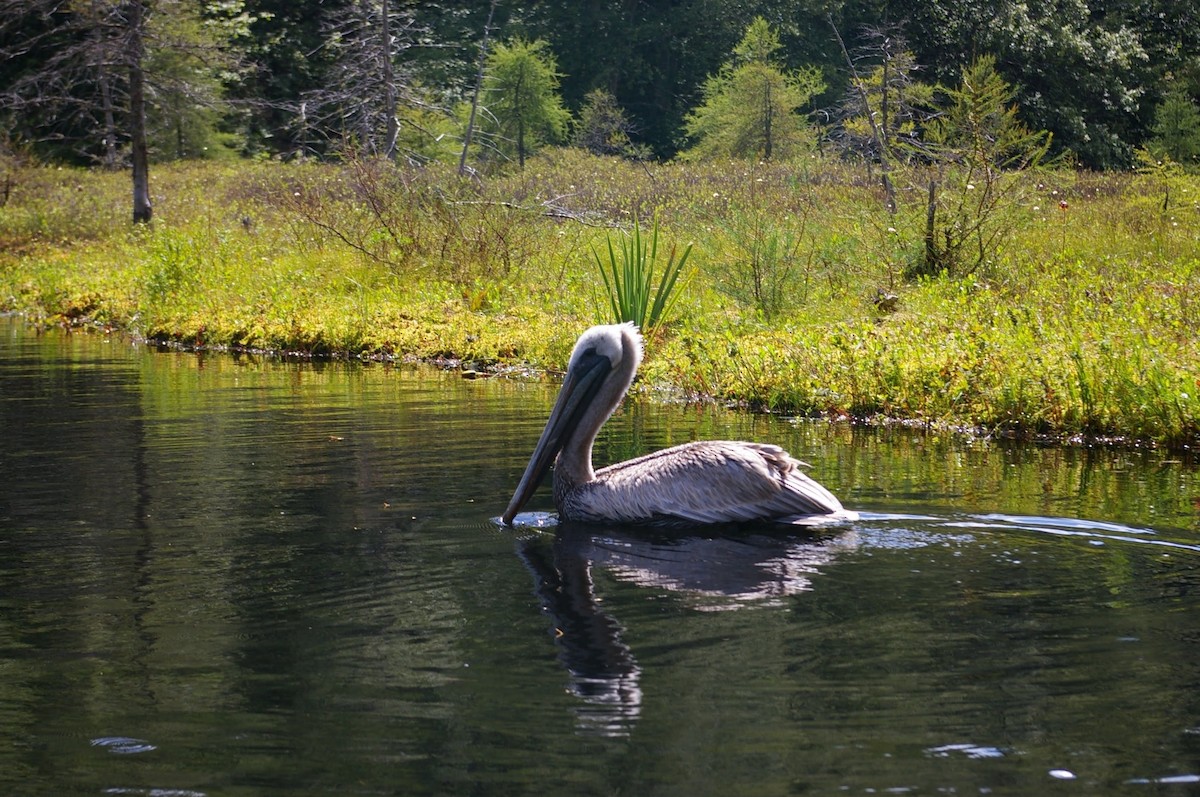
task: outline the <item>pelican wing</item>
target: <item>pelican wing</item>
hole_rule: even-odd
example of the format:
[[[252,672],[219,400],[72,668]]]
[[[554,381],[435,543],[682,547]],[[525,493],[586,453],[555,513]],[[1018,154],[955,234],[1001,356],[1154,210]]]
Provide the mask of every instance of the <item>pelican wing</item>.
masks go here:
[[[826,489],[799,471],[801,463],[777,446],[729,441],[702,441],[667,449],[598,470],[594,481],[573,492],[563,509],[566,518],[585,520],[617,520],[633,522],[673,518],[698,523],[716,523],[826,515],[842,511],[841,503]]]

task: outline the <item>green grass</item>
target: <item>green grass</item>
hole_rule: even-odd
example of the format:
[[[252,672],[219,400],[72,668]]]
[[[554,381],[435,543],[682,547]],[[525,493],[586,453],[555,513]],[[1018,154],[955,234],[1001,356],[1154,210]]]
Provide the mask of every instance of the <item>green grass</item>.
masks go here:
[[[612,321],[616,323],[633,322],[648,335],[652,335],[667,318],[679,296],[678,283],[692,249],[692,244],[686,245],[680,253],[672,246],[657,282],[653,280],[658,265],[659,222],[655,217],[649,240],[643,238],[639,221],[635,217],[632,234],[622,236],[615,248],[611,234],[606,239],[606,258],[593,248],[593,255],[608,298]]]
[[[812,158],[790,164],[635,164],[562,150],[536,158],[523,171],[466,182],[440,166],[417,171],[376,164],[205,163],[157,167],[151,172],[156,222],[149,228],[130,227],[127,174],[10,166],[13,190],[0,212],[0,308],[25,314],[34,324],[93,323],[189,344],[354,356],[458,357],[479,362],[561,368],[579,331],[594,321],[606,291],[593,252],[607,252],[607,241],[656,220],[667,240],[694,242],[687,264],[696,277],[674,283],[676,305],[649,344],[642,384],[668,384],[692,393],[784,412],[863,418],[893,418],[1014,433],[1120,438],[1184,449],[1200,443],[1200,178],[1175,175],[1029,173],[994,220],[1003,230],[985,260],[965,276],[908,279],[923,254],[927,174],[898,174],[900,212],[887,214],[878,185],[859,167]],[[788,242],[763,256],[756,248],[773,236]],[[755,284],[774,291],[769,313]]]

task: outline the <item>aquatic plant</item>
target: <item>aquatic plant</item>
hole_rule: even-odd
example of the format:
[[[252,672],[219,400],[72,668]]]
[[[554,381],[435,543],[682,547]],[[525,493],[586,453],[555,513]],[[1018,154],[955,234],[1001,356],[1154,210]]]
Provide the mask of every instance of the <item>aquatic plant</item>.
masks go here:
[[[606,236],[606,257],[593,248],[592,253],[606,289],[612,320],[618,323],[633,322],[648,336],[662,323],[678,299],[679,293],[677,286],[692,249],[688,243],[679,254],[676,244],[672,244],[659,279],[655,282],[655,271],[659,261],[659,219],[655,217],[649,239],[643,237],[639,222],[635,219],[632,234],[622,234],[615,248],[612,235]]]

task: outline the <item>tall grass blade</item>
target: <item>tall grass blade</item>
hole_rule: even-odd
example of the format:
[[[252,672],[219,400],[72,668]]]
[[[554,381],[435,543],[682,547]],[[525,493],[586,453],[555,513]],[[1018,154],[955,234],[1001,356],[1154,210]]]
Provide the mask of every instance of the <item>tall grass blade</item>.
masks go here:
[[[661,277],[656,284],[655,279],[658,261],[660,227],[656,217],[647,240],[636,219],[631,234],[623,234],[619,246],[615,246],[611,235],[606,238],[607,260],[593,247],[592,253],[607,291],[613,321],[619,322],[633,322],[648,333],[664,322],[679,295],[679,280],[691,250],[691,243],[686,247],[682,255],[676,260],[676,248],[672,246]]]

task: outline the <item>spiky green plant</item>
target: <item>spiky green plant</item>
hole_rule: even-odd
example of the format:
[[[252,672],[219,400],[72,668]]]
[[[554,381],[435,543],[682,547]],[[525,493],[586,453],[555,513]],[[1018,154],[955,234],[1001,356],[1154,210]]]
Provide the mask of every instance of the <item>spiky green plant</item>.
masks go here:
[[[678,256],[677,246],[672,244],[660,279],[655,285],[654,276],[658,261],[659,223],[656,216],[648,242],[643,236],[639,224],[636,220],[631,234],[621,234],[618,245],[614,246],[613,235],[606,236],[606,258],[593,247],[592,252],[607,291],[612,317],[616,323],[633,322],[646,334],[652,333],[665,319],[679,297],[681,286],[679,282],[693,245],[688,243]]]

